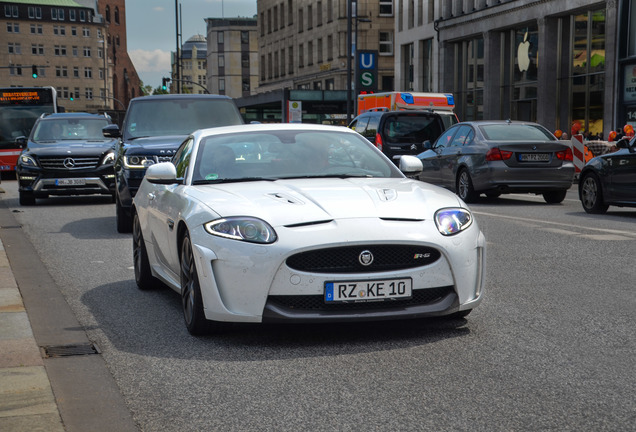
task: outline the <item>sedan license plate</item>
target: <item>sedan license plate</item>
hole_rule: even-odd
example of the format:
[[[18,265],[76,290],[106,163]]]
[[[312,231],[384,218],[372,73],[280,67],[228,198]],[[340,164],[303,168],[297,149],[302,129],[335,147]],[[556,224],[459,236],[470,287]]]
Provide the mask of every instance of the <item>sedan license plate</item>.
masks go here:
[[[549,161],[550,155],[549,153],[523,153],[519,155],[519,161],[524,162],[545,162]]]
[[[363,281],[349,281],[325,282],[325,303],[344,302],[379,301],[408,298],[412,296],[412,278]]]
[[[83,186],[86,184],[86,180],[82,178],[69,178],[65,179],[57,179],[56,182],[56,186]]]

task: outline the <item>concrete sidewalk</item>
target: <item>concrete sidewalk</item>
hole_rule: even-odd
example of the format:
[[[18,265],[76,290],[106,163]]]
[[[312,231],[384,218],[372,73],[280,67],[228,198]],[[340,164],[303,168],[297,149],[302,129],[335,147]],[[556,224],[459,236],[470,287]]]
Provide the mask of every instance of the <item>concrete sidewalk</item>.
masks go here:
[[[33,331],[3,245],[0,240],[0,430],[13,432],[30,431],[65,431],[41,354],[34,337]]]

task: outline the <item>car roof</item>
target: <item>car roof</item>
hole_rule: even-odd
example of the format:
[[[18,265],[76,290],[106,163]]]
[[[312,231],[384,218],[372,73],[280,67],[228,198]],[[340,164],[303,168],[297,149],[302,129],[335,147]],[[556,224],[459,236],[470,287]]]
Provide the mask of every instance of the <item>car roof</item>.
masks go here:
[[[136,97],[130,101],[138,101],[165,100],[173,100],[196,99],[219,99],[232,100],[229,96],[224,95],[210,94],[166,94],[162,95],[152,95]]]
[[[65,120],[68,119],[85,119],[87,118],[104,119],[111,121],[113,120],[106,114],[100,114],[81,112],[74,112],[72,113],[58,113],[44,114],[37,120],[40,121]]]
[[[473,121],[466,121],[455,124],[454,126],[465,124],[470,124],[475,126],[490,125],[504,124],[515,125],[527,125],[542,126],[535,122],[526,121],[508,120],[475,120]]]
[[[316,124],[298,123],[270,123],[266,124],[251,124],[215,127],[206,129],[201,129],[192,133],[196,138],[205,135],[211,135],[246,132],[261,132],[288,130],[319,131],[323,131],[349,133],[359,136],[358,133],[344,126],[337,126]]]

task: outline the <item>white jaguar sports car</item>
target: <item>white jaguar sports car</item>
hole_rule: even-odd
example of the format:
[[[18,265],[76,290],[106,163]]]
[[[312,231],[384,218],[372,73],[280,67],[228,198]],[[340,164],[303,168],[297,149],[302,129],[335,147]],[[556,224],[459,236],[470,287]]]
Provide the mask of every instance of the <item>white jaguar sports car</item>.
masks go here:
[[[400,319],[449,315],[462,318],[481,302],[485,278],[486,241],[467,205],[450,191],[405,177],[404,173],[415,176],[422,167],[417,157],[403,156],[399,168],[361,135],[344,127],[298,124],[262,124],[197,130],[183,142],[172,160],[150,166],[133,201],[133,248],[136,285],[145,290],[162,282],[181,294],[186,327],[192,335],[212,331],[229,322],[322,322]]]

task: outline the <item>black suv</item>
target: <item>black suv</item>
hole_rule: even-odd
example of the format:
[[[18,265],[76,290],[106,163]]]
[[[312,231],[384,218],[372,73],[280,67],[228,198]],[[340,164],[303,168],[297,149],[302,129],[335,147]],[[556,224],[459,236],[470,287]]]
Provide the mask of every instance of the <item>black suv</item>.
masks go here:
[[[21,205],[34,205],[37,198],[46,198],[50,195],[79,195],[102,194],[114,196],[115,190],[114,167],[116,139],[105,138],[102,133],[102,129],[113,122],[107,115],[83,113],[59,113],[57,114],[43,114],[35,123],[28,138],[19,136],[16,141],[23,149],[17,161],[16,172],[19,188],[19,201]]]
[[[243,119],[233,100],[226,96],[203,94],[175,94],[173,95],[157,95],[134,98],[130,102],[121,129],[116,125],[111,125],[103,129],[103,136],[118,139],[115,167],[116,191],[116,219],[117,231],[121,233],[132,232],[131,208],[133,199],[148,166],[159,162],[170,161],[180,144],[195,130],[206,128],[244,124]]]
[[[443,118],[437,113],[430,111],[391,111],[374,110],[365,112],[354,118],[349,127],[356,131],[365,137],[379,149],[397,165],[402,155],[416,155],[424,151],[426,142],[433,143],[442,133],[446,129]]]

